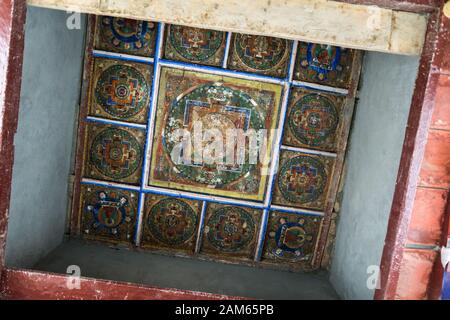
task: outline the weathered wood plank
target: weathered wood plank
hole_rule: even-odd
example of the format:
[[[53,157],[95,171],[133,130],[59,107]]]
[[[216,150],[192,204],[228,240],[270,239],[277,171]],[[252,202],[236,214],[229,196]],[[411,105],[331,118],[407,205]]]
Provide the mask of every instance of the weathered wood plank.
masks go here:
[[[137,0],[133,1],[119,0],[27,0],[28,4],[36,6],[104,15],[118,16],[222,30],[253,34],[270,35],[290,39],[337,45],[352,48],[401,54],[415,55],[420,54],[426,30],[427,16],[415,13],[396,11],[384,8],[323,0],[271,0],[265,1],[243,0]]]

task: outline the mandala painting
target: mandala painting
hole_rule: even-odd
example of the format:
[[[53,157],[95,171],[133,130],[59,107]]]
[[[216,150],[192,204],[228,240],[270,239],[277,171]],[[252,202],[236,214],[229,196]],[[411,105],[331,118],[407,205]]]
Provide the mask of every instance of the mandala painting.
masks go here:
[[[132,243],[134,237],[137,208],[137,193],[128,191],[103,187],[87,185],[82,185],[81,194],[81,232],[85,238],[96,240],[104,240],[113,242]]]
[[[336,151],[337,147],[338,139],[342,130],[343,107],[345,101],[345,97],[339,95],[323,93],[316,91],[298,88],[292,88],[284,129],[283,144],[288,146],[301,147],[316,149],[327,151]]]
[[[143,222],[143,234],[142,243],[144,247],[158,250],[161,249],[168,249],[190,253],[194,252],[199,220],[202,206],[202,202],[163,196],[146,194],[145,210],[145,214]]]
[[[201,253],[216,255],[221,257],[228,256],[231,258],[240,258],[252,260],[254,256],[256,243],[257,243],[260,220],[262,213],[260,210],[246,208],[242,207],[209,203],[207,208]]]
[[[93,116],[143,124],[147,122],[148,112],[149,98],[152,85],[151,81],[153,68],[151,65],[127,62],[111,59],[96,58],[94,64],[94,70],[92,75],[89,114]]]
[[[342,88],[349,88],[353,61],[355,54],[354,50],[327,45],[299,42],[295,68],[294,71],[294,79],[299,81],[312,82]]]
[[[308,268],[312,260],[321,225],[322,218],[317,216],[306,215],[290,213],[284,213],[275,211],[271,211],[269,216],[263,254],[263,261],[268,260],[274,260],[274,262],[293,262],[297,264],[299,268]]]
[[[145,136],[145,132],[141,130],[122,127],[95,124],[91,123],[87,127],[88,132],[85,159],[84,176],[91,178],[138,185],[140,182],[141,169],[144,150],[143,148]]]
[[[166,38],[165,43],[164,58],[172,60],[176,60],[193,63],[215,66],[221,66],[223,61],[226,38],[226,33],[219,31],[174,25],[168,25],[166,32]]]
[[[267,130],[276,128],[278,121],[278,111],[283,88],[279,85],[167,68],[162,68],[156,119],[155,136],[153,145],[149,185],[234,197],[241,199],[263,200],[266,183],[272,136]]]
[[[325,209],[329,185],[331,181],[334,162],[334,157],[329,157],[290,151],[281,151],[280,161],[277,178],[274,189],[273,200],[274,204],[321,210]]]
[[[292,44],[292,42],[284,39],[262,36],[238,34],[233,34],[230,50],[230,55],[228,65],[229,68],[235,70],[262,74],[275,77],[284,78],[287,76],[287,72]]]
[[[152,22],[135,20],[116,17],[100,16],[97,19],[97,25],[95,41],[95,48],[101,50],[147,57],[153,57],[154,55],[156,34],[156,24]]]

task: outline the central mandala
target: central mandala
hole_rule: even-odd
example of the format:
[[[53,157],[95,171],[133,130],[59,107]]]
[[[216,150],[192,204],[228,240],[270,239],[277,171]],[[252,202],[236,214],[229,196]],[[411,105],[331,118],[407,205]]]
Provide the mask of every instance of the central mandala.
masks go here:
[[[264,199],[267,178],[269,169],[274,135],[273,130],[277,127],[283,89],[282,85],[199,72],[163,67],[161,71],[158,93],[154,134],[148,183],[152,186],[260,201]]]
[[[239,251],[248,246],[255,234],[255,224],[251,215],[245,210],[241,208],[228,206],[220,208],[214,212],[209,219],[206,226],[207,236],[208,240],[217,250],[227,252],[234,252]]]
[[[116,118],[127,119],[139,113],[148,106],[149,88],[145,77],[136,69],[130,66],[120,64],[111,66],[102,72],[96,84],[95,93],[95,97],[96,101],[107,113]]]
[[[141,148],[137,139],[128,132],[121,129],[111,127],[100,132],[93,140],[90,150],[90,160],[101,173],[108,177],[115,179],[119,179],[127,177],[134,173],[140,166],[142,154]]]
[[[262,129],[264,124],[257,114],[253,112],[255,102],[245,93],[216,83],[199,86],[175,101],[172,106],[168,115],[168,120],[164,132],[166,154],[171,154],[174,147],[179,141],[174,134],[177,130],[184,129],[191,133],[195,132],[194,126],[201,126],[203,134],[209,130],[213,134],[205,139],[199,151],[193,148],[190,159],[194,159],[192,163],[184,164],[182,159],[173,159],[179,175],[194,182],[202,184],[221,186],[237,180],[255,169],[256,164],[249,164],[247,160],[242,164],[227,164],[225,153],[221,159],[210,157],[203,151],[217,139],[223,139],[225,145],[228,130],[240,129],[246,132],[249,128]],[[197,153],[202,153],[203,156],[199,158]],[[196,162],[196,158],[201,160]]]

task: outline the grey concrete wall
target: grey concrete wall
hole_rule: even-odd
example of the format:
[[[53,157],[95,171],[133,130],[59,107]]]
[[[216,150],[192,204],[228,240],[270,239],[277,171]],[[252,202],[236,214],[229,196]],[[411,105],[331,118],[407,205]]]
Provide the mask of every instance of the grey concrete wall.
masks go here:
[[[367,268],[371,265],[379,265],[381,257],[399,164],[409,109],[419,62],[418,57],[409,57],[367,52],[364,59],[360,97],[355,114],[346,163],[347,169],[341,210],[338,225],[335,250],[330,275],[331,281],[340,296],[346,299],[372,299],[374,290],[369,290],[366,285],[368,277]]]
[[[67,194],[75,120],[80,91],[85,28],[85,19],[82,15],[82,30],[69,30],[66,26],[67,12],[28,7],[26,22],[25,47],[18,130],[15,139],[15,153],[10,210],[6,249],[6,262],[8,266],[30,267],[63,241],[68,198]]]

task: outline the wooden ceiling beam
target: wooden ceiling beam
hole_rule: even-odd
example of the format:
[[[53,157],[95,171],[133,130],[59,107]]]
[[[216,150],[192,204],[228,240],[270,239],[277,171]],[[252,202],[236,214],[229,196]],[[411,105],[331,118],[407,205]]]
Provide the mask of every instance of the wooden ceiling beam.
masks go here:
[[[297,40],[329,44],[358,49],[385,52],[396,54],[419,55],[423,46],[427,22],[427,14],[399,11],[373,6],[323,0],[271,0],[265,1],[243,0],[230,0],[226,1],[214,0],[136,0],[132,1],[122,0],[27,0],[29,5],[101,15],[107,15],[162,22],[243,33],[266,35]]]

